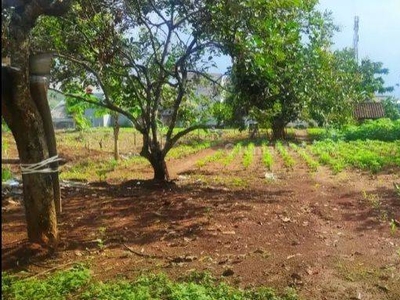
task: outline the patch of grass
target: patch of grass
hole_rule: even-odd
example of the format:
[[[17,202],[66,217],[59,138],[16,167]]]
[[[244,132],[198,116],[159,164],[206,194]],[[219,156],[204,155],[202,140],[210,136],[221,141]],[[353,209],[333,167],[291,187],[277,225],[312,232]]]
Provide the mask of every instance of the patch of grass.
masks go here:
[[[382,206],[382,202],[380,197],[378,194],[368,193],[364,190],[362,192],[363,198],[373,209],[379,213],[379,217],[380,221],[384,221],[385,222],[389,220],[389,215],[387,210]],[[397,228],[393,228],[393,224],[395,227],[395,223],[390,223],[390,227],[392,232]]]
[[[286,128],[286,139],[289,140],[294,140],[296,136],[296,132],[295,128]]]
[[[81,180],[88,181],[96,179],[100,181],[105,181],[107,178],[109,173],[115,170],[118,166],[118,162],[113,159],[108,160],[104,161],[95,161],[88,159],[66,169],[61,172],[60,178],[66,180]]]
[[[96,166],[96,162],[93,161],[89,159],[86,160],[81,162],[73,165],[70,167],[65,168],[60,174],[60,178],[66,180],[84,180],[86,181],[93,177],[95,172]]]
[[[231,185],[235,187],[242,187],[244,188],[248,186],[248,182],[242,178],[238,177],[234,177],[229,180],[228,185]]]
[[[108,174],[109,173],[115,170],[119,162],[113,159],[107,162],[104,162],[98,165],[96,171],[95,171],[99,178],[99,181],[106,181]]]
[[[245,179],[240,177],[234,176],[213,176],[195,175],[191,175],[192,179],[196,182],[201,182],[208,186],[208,185],[215,186],[219,186],[229,188],[246,188],[249,186],[249,182]]]
[[[400,200],[400,184],[394,183],[393,184],[396,192],[399,197]]]
[[[368,264],[357,259],[353,261],[339,261],[336,265],[340,275],[344,277],[347,280],[353,282],[364,281],[377,282],[380,277],[387,275],[392,272],[388,269],[378,269],[374,267],[366,265]]]
[[[2,273],[2,299],[13,299],[17,300],[22,299],[38,300],[43,299],[66,299],[80,290],[87,285],[90,279],[90,271],[80,266],[76,266],[69,270],[58,272],[44,279],[33,278],[21,279],[15,276],[6,273]]]
[[[8,180],[12,178],[12,174],[10,168],[8,167],[3,167],[3,165],[1,169],[2,171],[2,178],[1,176],[2,182],[3,182]],[[4,157],[8,156],[9,144],[8,142],[2,139],[2,153],[3,157]],[[3,126],[3,123],[2,124]]]
[[[149,161],[145,158],[141,156],[137,155],[138,156],[133,156],[125,160],[121,161],[121,166],[128,168],[132,165],[142,165],[149,164]]]
[[[365,280],[368,273],[366,269],[362,265],[348,266],[344,264],[338,264],[338,268],[342,276],[348,281],[354,282],[356,281]]]
[[[127,159],[121,159],[117,161],[113,159],[108,159],[94,160],[89,158],[83,161],[70,165],[72,166],[67,165],[63,168],[60,174],[60,178],[64,180],[72,180],[93,181],[97,180],[104,181],[108,179],[113,171],[124,169],[128,168],[133,165],[135,166],[149,164],[149,162],[144,158],[140,156],[133,156]]]
[[[312,140],[322,140],[326,138],[327,136],[327,130],[324,128],[308,128],[307,131],[308,137]]]
[[[81,267],[75,267],[70,270],[56,273],[44,279],[22,279],[2,273],[2,293],[3,299],[72,299],[90,300],[95,299],[99,300],[122,299],[153,300],[157,299],[174,300],[212,300],[216,299],[243,300],[294,300],[298,299],[294,289],[288,289],[281,295],[277,295],[275,291],[269,288],[263,288],[244,290],[233,287],[222,282],[218,282],[210,275],[206,273],[193,273],[176,281],[170,280],[167,276],[162,274],[143,276],[134,281],[118,280],[107,282],[101,282],[93,279],[90,275],[90,271]]]
[[[13,178],[13,176],[11,170],[7,167],[2,167],[1,169],[2,173],[1,178],[2,182],[4,182],[8,180]]]
[[[378,194],[371,194],[373,193],[368,194],[365,190],[362,191],[363,199],[367,201],[371,204],[373,208],[378,209],[381,207],[381,202],[380,198]]]

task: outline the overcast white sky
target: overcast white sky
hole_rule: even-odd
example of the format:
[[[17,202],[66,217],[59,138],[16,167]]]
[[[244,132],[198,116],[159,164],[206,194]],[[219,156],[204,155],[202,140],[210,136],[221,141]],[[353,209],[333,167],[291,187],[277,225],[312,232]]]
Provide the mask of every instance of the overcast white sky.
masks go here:
[[[355,15],[359,16],[359,59],[368,57],[373,61],[378,61],[383,63],[385,68],[389,68],[389,75],[383,77],[387,86],[394,86],[395,90],[392,94],[400,99],[400,87],[395,85],[400,83],[400,0],[319,0],[318,8],[322,11],[327,10],[333,12],[334,23],[340,27],[341,31],[335,34],[333,50],[340,49],[347,47],[353,47],[354,21]],[[217,60],[219,72],[225,72],[227,66],[231,65],[230,58],[224,57]]]
[[[335,44],[333,49],[340,49],[353,46],[354,20],[354,16],[359,16],[359,59],[368,57],[373,61],[379,61],[383,63],[385,67],[389,69],[389,75],[384,77],[386,84],[395,87],[395,96],[400,99],[400,88],[394,85],[400,84],[400,0],[319,0],[319,7],[322,11],[327,10],[332,11],[335,24],[339,25],[341,32],[335,34],[334,40]]]

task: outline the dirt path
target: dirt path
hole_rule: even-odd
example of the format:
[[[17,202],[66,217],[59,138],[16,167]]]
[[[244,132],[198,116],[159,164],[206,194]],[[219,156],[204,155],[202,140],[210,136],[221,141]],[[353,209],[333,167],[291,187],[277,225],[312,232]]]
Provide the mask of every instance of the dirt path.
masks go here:
[[[400,231],[391,231],[389,219],[400,217],[400,202],[391,187],[393,181],[400,178],[395,174],[381,174],[373,177],[369,174],[347,171],[334,176],[328,168],[322,167],[312,174],[299,156],[291,152],[296,161],[294,170],[286,169],[276,151],[271,148],[275,162],[273,168],[274,180],[265,180],[266,170],[262,163],[262,151],[257,147],[253,163],[245,170],[240,153],[228,166],[217,160],[200,168],[196,166],[196,161],[216,152],[210,149],[182,159],[168,161],[171,174],[176,180],[174,185],[154,186],[145,181],[131,181],[120,184],[92,184],[64,189],[64,212],[60,221],[62,240],[59,251],[49,257],[39,248],[26,248],[22,206],[7,206],[2,215],[2,252],[3,270],[23,268],[31,272],[40,272],[44,268],[72,261],[89,262],[96,277],[104,280],[118,277],[133,278],[144,272],[164,272],[173,277],[179,277],[192,271],[207,271],[240,287],[269,286],[282,290],[288,286],[295,288],[303,299],[400,299]]]

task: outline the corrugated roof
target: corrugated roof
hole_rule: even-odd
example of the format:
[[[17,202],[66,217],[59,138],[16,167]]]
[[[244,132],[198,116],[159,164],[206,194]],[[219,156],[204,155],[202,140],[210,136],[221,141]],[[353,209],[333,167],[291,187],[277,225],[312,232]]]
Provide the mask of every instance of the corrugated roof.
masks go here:
[[[353,116],[357,119],[376,119],[381,118],[385,116],[384,108],[382,104],[382,103],[371,102],[367,102],[365,103],[361,103],[357,104],[354,110]]]

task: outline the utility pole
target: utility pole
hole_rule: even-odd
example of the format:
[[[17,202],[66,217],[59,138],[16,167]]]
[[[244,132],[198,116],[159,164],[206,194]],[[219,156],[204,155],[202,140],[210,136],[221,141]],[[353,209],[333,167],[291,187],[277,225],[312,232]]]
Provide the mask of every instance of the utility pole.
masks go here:
[[[353,43],[353,47],[354,51],[355,59],[358,65],[358,49],[359,35],[358,30],[359,32],[359,17],[357,16],[355,16],[354,21],[354,32]]]

